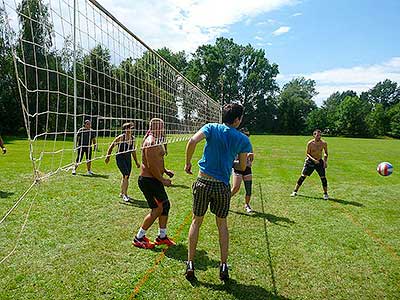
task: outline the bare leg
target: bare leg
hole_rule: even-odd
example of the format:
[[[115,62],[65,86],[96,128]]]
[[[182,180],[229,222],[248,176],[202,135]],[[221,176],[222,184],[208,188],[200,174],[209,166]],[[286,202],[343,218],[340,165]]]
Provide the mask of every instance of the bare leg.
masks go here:
[[[87,171],[91,171],[91,161],[88,161],[87,164]]]
[[[127,193],[129,182],[129,177],[130,176],[126,175],[122,177],[121,184],[121,194],[126,195],[127,195]]]
[[[195,254],[199,235],[199,231],[204,218],[204,216],[201,217],[193,215],[193,217],[191,225],[189,230],[188,241],[188,261],[193,261],[194,259]]]
[[[142,227],[144,230],[148,230],[157,218],[160,217],[163,208],[159,205],[157,208],[153,208],[149,214],[145,216],[142,226]]]
[[[229,241],[229,235],[227,223],[227,219],[226,218],[222,218],[216,217],[216,221],[218,228],[219,234],[220,252],[221,258],[221,262],[222,264],[227,262],[228,255]]]

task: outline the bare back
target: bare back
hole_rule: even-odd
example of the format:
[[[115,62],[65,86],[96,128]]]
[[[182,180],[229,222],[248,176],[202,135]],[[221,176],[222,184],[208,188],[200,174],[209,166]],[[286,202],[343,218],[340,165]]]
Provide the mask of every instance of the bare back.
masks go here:
[[[142,158],[141,171],[140,175],[144,177],[152,177],[157,179],[161,181],[162,175],[164,172],[164,163],[165,149],[163,144],[155,145],[155,140],[153,136],[148,136],[144,142],[142,147]]]

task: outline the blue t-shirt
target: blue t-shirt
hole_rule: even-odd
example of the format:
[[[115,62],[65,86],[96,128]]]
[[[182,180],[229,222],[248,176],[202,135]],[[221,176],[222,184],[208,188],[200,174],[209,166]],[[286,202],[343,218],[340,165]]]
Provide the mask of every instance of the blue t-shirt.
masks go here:
[[[206,143],[204,149],[202,158],[199,160],[198,164],[200,168],[200,171],[214,178],[223,182],[228,185],[229,183],[233,163],[236,156],[240,153],[247,153],[252,152],[252,146],[247,136],[243,134],[234,127],[230,127],[224,124],[210,123],[203,126],[201,130],[204,134],[206,138]]]

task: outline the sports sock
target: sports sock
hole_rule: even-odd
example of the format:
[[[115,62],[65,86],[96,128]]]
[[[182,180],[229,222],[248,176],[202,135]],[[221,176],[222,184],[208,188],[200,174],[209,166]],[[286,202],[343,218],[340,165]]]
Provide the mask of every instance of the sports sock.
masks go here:
[[[145,236],[146,232],[147,231],[142,228],[140,228],[138,232],[136,237],[139,239],[143,238]]]
[[[159,237],[163,239],[164,238],[166,237],[167,233],[167,229],[165,228],[159,228]]]

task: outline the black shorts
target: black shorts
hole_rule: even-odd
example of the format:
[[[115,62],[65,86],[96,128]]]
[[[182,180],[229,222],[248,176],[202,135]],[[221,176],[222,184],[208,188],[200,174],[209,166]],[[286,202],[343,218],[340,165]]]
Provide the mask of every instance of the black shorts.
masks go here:
[[[88,146],[80,146],[78,149],[78,155],[77,153],[76,163],[80,163],[82,161],[84,154],[86,157],[86,161],[91,160],[92,154],[92,147]]]
[[[313,172],[315,169],[320,177],[325,177],[325,172],[324,163],[322,159],[320,159],[318,164],[315,164],[311,159],[307,158],[306,157],[304,164],[302,172],[303,175],[310,176]]]
[[[144,195],[150,208],[157,208],[158,206],[157,202],[162,202],[164,207],[164,203],[169,202],[167,193],[166,192],[163,184],[155,178],[139,176],[138,181],[138,185],[140,189]]]
[[[192,187],[193,199],[193,214],[196,216],[204,216],[208,208],[208,205],[210,205],[210,209],[217,217],[222,218],[226,218],[228,214],[230,205],[231,193],[230,185],[226,185],[224,182],[216,181],[212,181],[202,178],[197,178],[197,180],[193,183]]]
[[[130,176],[131,171],[132,167],[132,163],[131,154],[129,153],[127,154],[117,154],[116,157],[116,162],[119,169],[123,176]]]
[[[244,171],[242,171],[234,169],[232,170],[234,170],[234,174],[239,176],[239,175],[244,177],[250,175],[252,175],[252,171],[251,167],[248,167],[248,165]]]

